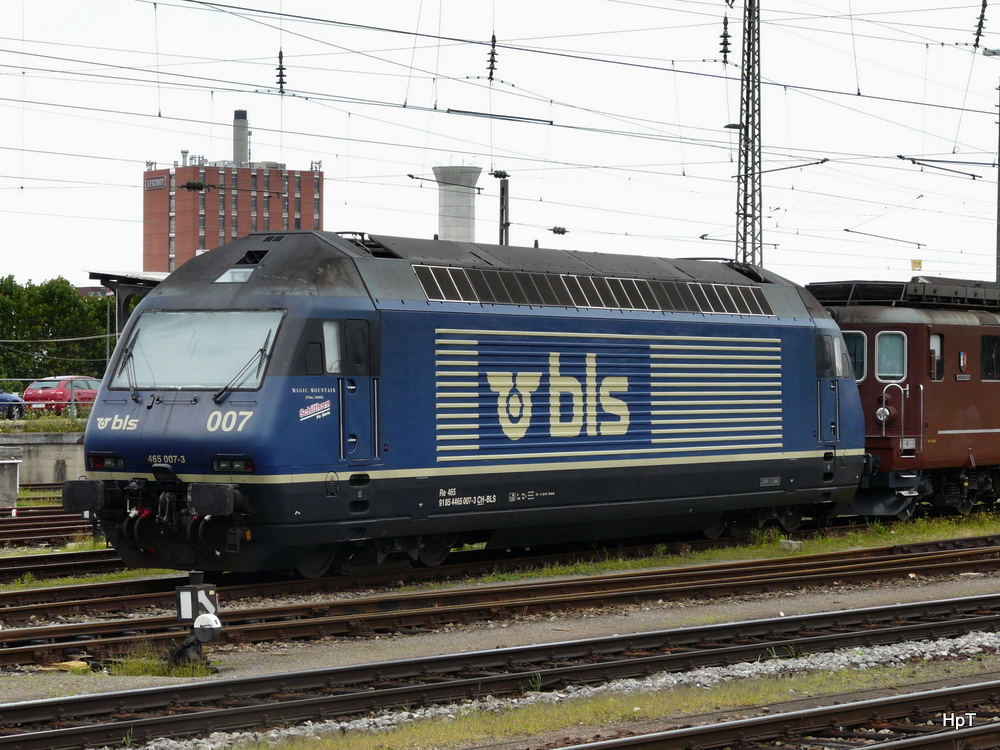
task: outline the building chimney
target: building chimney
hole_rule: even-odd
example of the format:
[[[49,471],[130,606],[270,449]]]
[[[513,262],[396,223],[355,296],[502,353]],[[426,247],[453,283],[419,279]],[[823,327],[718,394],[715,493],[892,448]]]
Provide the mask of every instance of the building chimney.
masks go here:
[[[475,197],[477,193],[476,184],[481,171],[481,167],[467,166],[440,166],[432,168],[439,186],[439,235],[441,240],[475,242]]]
[[[233,126],[233,160],[237,167],[248,165],[249,159],[249,146],[248,139],[249,135],[247,115],[247,110],[235,110]]]
[[[182,166],[187,168],[188,164],[188,158],[189,150],[185,149],[181,149],[182,162]]]

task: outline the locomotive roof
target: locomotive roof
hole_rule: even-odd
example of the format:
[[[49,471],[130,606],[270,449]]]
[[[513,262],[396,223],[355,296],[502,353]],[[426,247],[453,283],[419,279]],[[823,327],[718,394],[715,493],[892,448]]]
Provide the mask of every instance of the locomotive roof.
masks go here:
[[[707,263],[702,259],[667,259],[658,257],[579,251],[537,247],[510,246],[379,235],[362,235],[350,233],[325,233],[347,238],[379,257],[391,257],[423,263],[449,264],[476,267],[572,274],[613,274],[674,280],[731,283],[752,281],[774,283],[780,280],[754,267],[727,261]]]
[[[907,282],[879,281],[856,281],[822,282],[809,284],[805,287],[822,304],[830,306],[883,306],[929,308],[950,308],[1000,310],[1000,285],[992,282],[941,277],[916,276]]]
[[[483,303],[646,311],[805,316],[825,315],[812,298],[791,282],[762,268],[719,259],[676,259],[531,247],[519,247],[337,232],[287,231],[252,233],[199,256],[185,263],[149,296],[165,301],[200,287],[205,291],[204,305],[223,307],[236,303],[247,294],[328,296],[370,298],[375,305],[438,302]]]
[[[184,264],[170,276],[172,281],[213,281],[226,269],[233,266],[264,267],[280,265],[291,286],[298,286],[294,282],[316,283],[316,268],[338,258],[360,261],[372,259],[399,259],[415,264],[473,267],[487,269],[587,275],[609,275],[724,284],[767,284],[790,285],[788,281],[763,269],[722,259],[677,259],[532,247],[504,246],[481,243],[448,241],[346,232],[308,231],[256,232],[223,245]]]

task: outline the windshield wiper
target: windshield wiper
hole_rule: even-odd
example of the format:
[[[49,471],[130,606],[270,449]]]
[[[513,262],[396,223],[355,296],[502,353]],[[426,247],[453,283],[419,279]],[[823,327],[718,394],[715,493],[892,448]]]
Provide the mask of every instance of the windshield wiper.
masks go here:
[[[123,350],[121,364],[115,378],[121,377],[124,371],[130,391],[130,396],[134,402],[138,403],[140,399],[137,392],[138,387],[136,381],[135,368],[133,356],[134,352],[134,347],[138,337],[140,330],[137,326],[129,342]]]
[[[273,329],[269,329],[264,342],[262,346],[256,350],[246,363],[227,384],[218,390],[212,397],[213,402],[219,405],[229,392],[247,377],[256,363],[256,375],[258,379],[267,359],[267,351]]]

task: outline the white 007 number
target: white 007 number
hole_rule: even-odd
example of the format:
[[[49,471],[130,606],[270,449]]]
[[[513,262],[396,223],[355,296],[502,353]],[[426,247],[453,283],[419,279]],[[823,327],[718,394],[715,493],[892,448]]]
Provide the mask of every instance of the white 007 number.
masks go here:
[[[215,432],[220,430],[224,432],[241,432],[254,412],[245,411],[235,412],[236,411],[220,412],[217,411],[210,414],[207,421],[207,430],[210,432]]]

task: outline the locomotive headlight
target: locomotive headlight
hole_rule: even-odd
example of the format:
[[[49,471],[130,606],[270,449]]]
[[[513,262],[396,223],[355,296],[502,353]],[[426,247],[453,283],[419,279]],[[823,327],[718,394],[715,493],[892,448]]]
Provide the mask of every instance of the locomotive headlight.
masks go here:
[[[253,459],[248,457],[242,457],[238,458],[212,458],[213,471],[221,473],[252,473],[254,469]]]
[[[90,468],[94,470],[124,470],[125,466],[123,457],[111,455],[90,455],[89,460]]]
[[[882,423],[887,422],[890,416],[890,411],[886,406],[881,406],[876,409],[874,416],[876,420]]]

